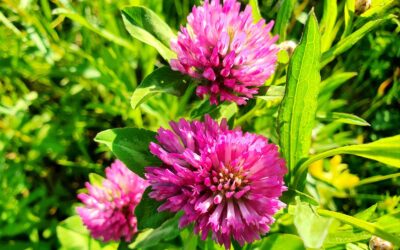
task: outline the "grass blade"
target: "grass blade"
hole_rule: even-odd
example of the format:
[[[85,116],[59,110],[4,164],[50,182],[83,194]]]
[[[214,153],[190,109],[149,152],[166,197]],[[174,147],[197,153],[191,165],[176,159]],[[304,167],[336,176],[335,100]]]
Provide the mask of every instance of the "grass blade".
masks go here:
[[[298,1],[294,0],[283,0],[282,5],[279,10],[278,13],[275,26],[273,32],[274,30],[274,34],[278,34],[279,36],[279,42],[285,41],[286,39],[286,31],[296,3]]]

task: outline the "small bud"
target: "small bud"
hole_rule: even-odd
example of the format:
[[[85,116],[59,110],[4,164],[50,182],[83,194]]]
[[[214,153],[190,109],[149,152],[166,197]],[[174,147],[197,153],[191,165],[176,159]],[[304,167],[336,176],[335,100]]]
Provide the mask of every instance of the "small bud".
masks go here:
[[[288,64],[291,57],[297,45],[294,41],[285,41],[278,45],[280,49],[280,50],[278,53],[278,63],[283,64]]]
[[[292,55],[294,51],[297,46],[297,43],[293,41],[289,40],[290,41],[285,41],[279,44],[279,46],[280,50],[284,50],[287,51],[289,56],[291,56]]]
[[[356,0],[355,3],[355,14],[360,15],[369,9],[371,5],[371,0]]]
[[[393,250],[393,244],[380,238],[376,236],[372,236],[369,243],[369,248],[372,250]]]

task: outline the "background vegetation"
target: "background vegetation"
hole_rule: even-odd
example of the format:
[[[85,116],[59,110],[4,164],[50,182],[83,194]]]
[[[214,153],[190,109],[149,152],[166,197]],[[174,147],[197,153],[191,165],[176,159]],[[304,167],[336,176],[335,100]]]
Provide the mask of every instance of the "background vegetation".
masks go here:
[[[57,236],[57,224],[75,213],[77,191],[82,188],[90,171],[102,174],[103,169],[114,159],[105,146],[100,146],[92,140],[99,131],[115,127],[145,127],[153,130],[181,117],[198,118],[204,113],[219,113],[230,118],[230,124],[263,134],[277,142],[276,117],[280,96],[264,100],[258,99],[239,109],[235,106],[226,105],[217,110],[193,96],[193,88],[189,88],[181,98],[163,94],[153,97],[134,110],[130,105],[130,98],[134,89],[154,68],[166,63],[154,49],[131,38],[123,25],[120,8],[131,5],[144,5],[158,14],[176,31],[184,21],[192,6],[200,1],[181,0],[81,1],[53,0],[5,0],[0,3],[0,186],[0,249],[53,249],[61,246]],[[400,14],[394,1],[373,1],[374,12],[369,16],[354,15],[349,19],[346,1],[338,1],[336,18],[333,10],[323,10],[328,1],[293,1],[284,33],[287,40],[299,41],[303,30],[306,15],[313,6],[320,22],[325,19],[325,51],[371,20],[386,19],[371,29],[349,50],[333,58],[321,71],[324,87],[318,99],[317,123],[313,131],[312,154],[343,145],[362,143],[400,134],[400,56],[399,21],[389,14]],[[351,156],[336,156],[330,160],[315,162],[311,167],[306,191],[315,197],[323,207],[353,215],[377,203],[374,217],[398,211],[400,182],[398,170],[377,162]],[[260,14],[266,19],[276,19],[283,1],[259,0]],[[283,58],[272,84],[283,85],[287,61]],[[358,117],[342,117],[340,112],[357,115]],[[180,237],[186,238],[189,231],[183,231]],[[368,238],[363,237],[360,241],[366,243]]]

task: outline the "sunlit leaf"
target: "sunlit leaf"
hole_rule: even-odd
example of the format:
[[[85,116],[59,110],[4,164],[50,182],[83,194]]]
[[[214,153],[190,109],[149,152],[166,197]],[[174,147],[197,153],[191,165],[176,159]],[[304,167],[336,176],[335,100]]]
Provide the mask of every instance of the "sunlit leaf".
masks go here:
[[[324,218],[316,213],[316,207],[309,204],[305,202],[301,202],[298,197],[296,200],[296,205],[294,205],[289,208],[289,212],[293,215],[294,219],[294,224],[296,227],[297,231],[304,243],[305,247],[310,248],[314,248],[318,249],[322,246],[325,238],[327,236],[329,227],[332,221],[331,219]]]
[[[317,118],[324,121],[333,121],[342,123],[355,125],[362,126],[370,126],[370,124],[366,121],[360,117],[356,116],[357,115],[352,114],[337,112],[334,112],[330,113],[317,113]]]
[[[355,10],[355,0],[346,0],[345,5],[344,11],[345,29],[343,33],[342,38],[346,37],[351,31],[353,26],[353,22]]]
[[[320,56],[320,37],[318,25],[314,12],[310,12],[309,16],[301,42],[294,52],[293,56],[289,65],[287,80],[286,92],[280,108],[278,118],[279,126],[280,144],[284,158],[288,161],[289,173],[288,178],[290,179],[291,173],[295,168],[297,163],[303,158],[307,157],[311,142],[311,132],[314,125],[315,113],[317,106],[317,99],[320,82],[319,64]]]
[[[323,67],[330,62],[335,59],[335,57],[343,53],[349,49],[355,44],[362,38],[376,28],[381,26],[395,17],[393,15],[389,15],[380,19],[370,21],[365,24],[360,28],[354,32],[343,39],[330,49],[322,54],[320,67]]]
[[[164,59],[168,61],[176,56],[174,52],[169,49],[170,41],[175,35],[167,24],[151,10],[141,6],[130,6],[132,7],[127,7],[122,10],[122,15],[124,23],[126,28],[133,37],[155,48],[161,55]]]
[[[133,94],[131,98],[131,105],[134,110],[142,103],[152,96],[159,93],[168,93],[173,95],[180,96],[184,93],[188,86],[189,82],[189,77],[182,75],[179,71],[174,71],[168,67],[163,67],[154,71],[144,79],[140,85],[135,89]]]
[[[91,237],[90,234],[84,226],[79,216],[72,216],[61,222],[57,227],[57,235],[61,245],[60,249],[65,250],[117,250],[118,248],[118,242],[104,243]]]
[[[387,232],[381,227],[375,224],[344,214],[332,211],[321,209],[317,209],[318,214],[322,215],[323,216],[334,218],[343,222],[344,223],[348,224],[361,229],[372,234],[389,241],[393,243],[393,244],[400,245],[400,238],[392,234]]]
[[[276,23],[274,29],[273,28],[274,34],[279,34],[279,42],[281,42],[286,40],[286,36],[287,28],[289,24],[291,16],[292,16],[295,5],[298,2],[295,0],[283,0],[279,9],[278,14],[276,19]]]
[[[279,250],[283,249],[298,250],[305,250],[305,248],[302,239],[296,235],[290,234],[272,234],[263,239],[262,238],[261,244],[258,249]]]
[[[252,12],[253,16],[255,22],[259,21],[261,18],[262,20],[262,18],[258,4],[258,0],[249,0],[249,4],[252,8]]]
[[[97,186],[102,186],[103,184],[103,182],[105,178],[95,173],[90,173],[89,176],[89,180],[92,185]]]
[[[321,52],[324,52],[329,49],[335,37],[334,28],[336,22],[337,16],[337,0],[324,0],[323,7],[323,14],[320,25],[321,39]]]

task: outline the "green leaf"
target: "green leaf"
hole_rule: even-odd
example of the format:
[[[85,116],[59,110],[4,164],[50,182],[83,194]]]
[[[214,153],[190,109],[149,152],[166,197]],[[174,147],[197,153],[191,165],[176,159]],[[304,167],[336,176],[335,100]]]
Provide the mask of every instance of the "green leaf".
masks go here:
[[[269,86],[268,88],[267,86],[267,91],[265,95],[257,95],[256,98],[264,100],[264,101],[273,102],[282,100],[285,94],[285,86]]]
[[[318,119],[326,121],[333,121],[341,123],[356,125],[361,126],[370,126],[370,124],[368,122],[361,118],[355,115],[346,113],[337,112],[334,112],[330,113],[318,113],[317,116]]]
[[[238,111],[238,108],[236,103],[230,103],[228,104],[221,104],[219,110],[219,117],[218,121],[220,121],[224,118],[229,121]]]
[[[378,19],[381,18],[389,13],[390,13],[391,10],[395,9],[396,3],[398,6],[398,1],[394,0],[385,0],[383,1],[379,1],[379,3],[376,2],[372,4],[371,8],[370,8],[359,16],[360,17],[355,20],[354,25],[355,27],[359,27],[369,21],[374,19]]]
[[[123,162],[133,171],[137,174],[143,177],[144,175],[144,167],[149,166],[155,165],[159,165],[160,161],[151,154],[149,150],[149,146],[150,142],[155,141],[155,137],[156,133],[148,130],[135,128],[117,128],[103,131],[97,134],[94,140],[99,143],[102,143],[108,146],[110,149],[116,156],[119,159]]]
[[[372,217],[376,210],[377,206],[377,204],[375,204],[373,205],[367,209],[357,213],[357,214],[354,215],[354,217],[359,219],[367,221]]]
[[[320,96],[323,95],[330,93],[331,93],[347,81],[357,75],[357,72],[342,72],[340,73],[336,73],[328,78],[322,81],[321,83],[321,87]]]
[[[323,216],[334,218],[343,222],[344,223],[354,226],[379,237],[388,241],[389,241],[398,246],[400,246],[400,238],[392,234],[387,232],[380,226],[348,215],[332,211],[330,211],[322,209],[317,209],[318,214],[322,215]]]
[[[159,227],[154,230],[149,234],[148,234],[146,238],[141,241],[136,245],[135,244],[135,249],[138,248],[146,248],[156,246],[159,242],[163,241],[167,241],[172,239],[178,236],[180,231],[178,225],[180,214],[177,214],[175,217],[167,220]]]
[[[376,220],[376,224],[381,227],[384,231],[388,233],[394,234],[399,237],[398,238],[400,241],[400,226],[399,228],[400,222],[400,211],[398,210],[392,214],[390,214],[384,215]],[[400,246],[399,243],[398,246]]]
[[[257,22],[261,19],[262,19],[262,17],[259,9],[258,0],[249,0],[249,4],[252,8],[252,12],[254,21]]]
[[[341,245],[353,242],[357,242],[362,240],[366,240],[371,238],[371,234],[367,232],[362,231],[360,232],[355,232],[351,227],[351,229],[340,231],[338,230],[334,232],[330,233],[329,233],[324,242],[324,247],[328,248],[334,246]]]
[[[215,105],[211,105],[208,99],[201,101],[197,106],[194,107],[190,113],[190,118],[193,119],[202,117],[206,114],[210,114],[215,112],[219,110],[219,107]]]
[[[350,154],[378,161],[394,167],[400,168],[400,135],[391,137],[385,138],[370,143],[357,145],[353,145],[341,147],[326,151],[311,157],[302,163],[298,169],[294,183],[294,187],[298,187],[301,178],[307,170],[308,166],[315,161],[336,155],[341,154]]]
[[[335,90],[345,83],[350,79],[357,75],[357,73],[355,72],[339,72],[341,73],[336,73],[321,82],[321,84],[320,88],[321,88],[318,98],[318,110],[322,111],[326,111],[332,109],[330,108],[333,102],[332,97],[333,95]]]
[[[75,215],[75,216],[70,217],[63,221],[59,223],[56,229],[58,238],[61,245],[60,249],[65,250],[114,250],[118,249],[118,242],[104,243],[91,237],[90,234],[84,226],[79,216]]]
[[[355,44],[362,38],[376,28],[380,27],[390,20],[394,18],[394,15],[389,15],[381,19],[373,20],[368,22],[360,28],[342,40],[330,49],[322,54],[320,67],[323,67],[333,60],[335,59],[335,57],[343,53],[349,49]]]
[[[355,9],[355,0],[346,0],[344,11],[345,27],[345,29],[343,33],[342,38],[346,37],[351,31],[353,26],[353,22]]]
[[[278,34],[279,36],[279,40],[277,41],[281,42],[286,40],[286,33],[295,5],[298,2],[295,0],[283,0],[278,12],[275,26],[273,32],[274,34]]]
[[[145,191],[140,202],[135,210],[135,214],[137,218],[138,222],[138,229],[141,230],[147,228],[157,228],[167,220],[173,216],[173,214],[168,212],[158,212],[158,207],[164,203],[162,203],[150,198],[148,195],[151,191],[150,192],[151,186],[145,190]]]
[[[300,201],[299,197],[296,197],[296,206],[290,206],[289,211],[293,216],[295,225],[298,233],[307,248],[314,248],[318,249],[321,248],[326,237],[327,236],[329,227],[333,220],[319,216],[316,212],[316,206],[311,206],[310,204]]]
[[[70,10],[63,8],[58,8],[51,12],[55,15],[61,15],[67,17],[76,22],[95,33],[112,42],[128,49],[136,52],[137,48],[136,48],[127,40],[114,34],[91,23],[84,17]]]
[[[320,25],[321,39],[321,52],[324,52],[330,48],[336,34],[334,31],[334,29],[337,17],[337,0],[324,0],[323,9],[323,14]]]
[[[170,67],[162,67],[157,69],[145,78],[139,86],[135,89],[133,94],[131,98],[131,105],[134,110],[142,103],[152,96],[159,93],[168,93],[173,95],[180,96],[184,93],[188,86],[189,78],[177,71],[173,71]]]
[[[124,23],[126,28],[133,37],[155,48],[161,55],[164,59],[168,61],[177,56],[173,51],[169,49],[170,44],[170,40],[174,38],[175,35],[167,24],[151,10],[141,6],[130,6],[132,7],[127,7],[122,10],[122,15]]]
[[[284,249],[293,250],[305,250],[305,248],[302,239],[296,235],[290,234],[274,234],[262,239],[259,249],[278,250]]]
[[[105,178],[95,173],[89,173],[89,180],[92,185],[97,186],[102,186],[103,184],[103,182]]]
[[[297,164],[301,159],[307,157],[311,142],[311,134],[314,124],[320,81],[319,65],[320,55],[320,37],[317,20],[315,16],[314,12],[310,12],[302,39],[299,45],[295,50],[288,69],[286,92],[280,108],[278,117],[279,125],[280,144],[284,158],[287,160],[289,171],[288,178],[290,179],[291,175]]]

